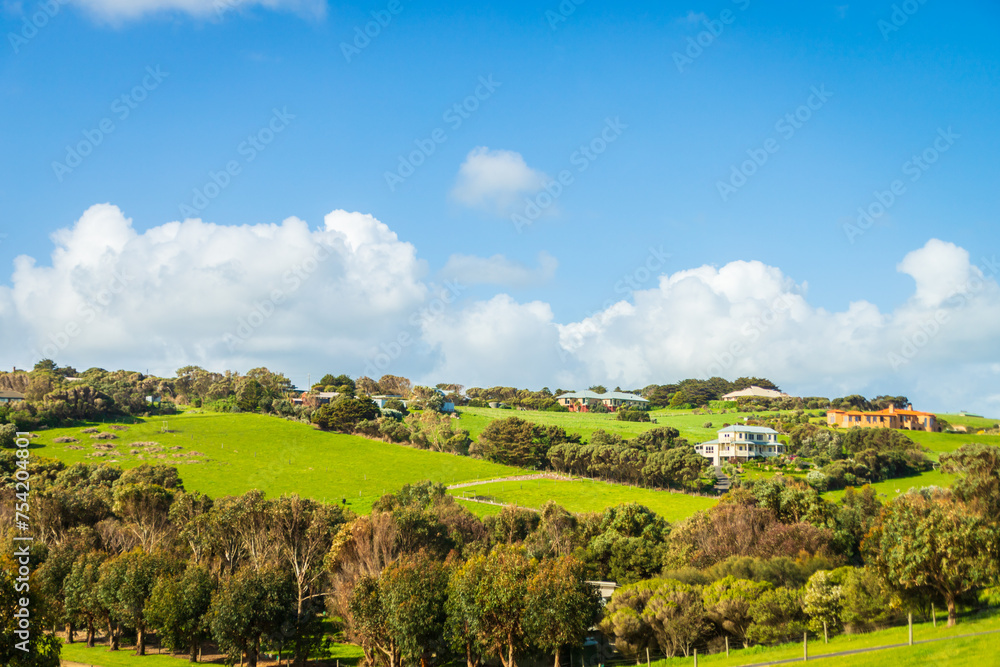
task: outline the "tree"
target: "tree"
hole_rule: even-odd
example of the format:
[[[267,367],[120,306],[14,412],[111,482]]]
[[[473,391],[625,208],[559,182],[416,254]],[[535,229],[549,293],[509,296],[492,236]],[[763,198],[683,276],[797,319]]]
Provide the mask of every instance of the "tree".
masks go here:
[[[479,575],[473,599],[474,628],[477,634],[477,643],[482,646],[485,655],[499,658],[504,667],[516,667],[516,655],[527,647],[527,636],[524,625],[527,585],[533,574],[533,566],[520,546],[498,545],[486,556],[476,556],[466,566]]]
[[[65,600],[65,609],[67,616],[86,626],[87,630],[87,647],[94,647],[96,626],[102,621],[107,624],[108,610],[102,604],[98,595],[98,584],[100,576],[100,566],[108,558],[103,552],[91,551],[79,555],[74,562],[70,573],[64,582]]]
[[[996,574],[1000,557],[998,553],[998,527],[994,516],[988,519],[944,493],[929,497],[916,493],[909,493],[899,497],[885,508],[880,522],[873,527],[863,544],[867,559],[883,579],[899,589],[908,590],[925,587],[943,596],[948,610],[948,627],[956,623],[956,600],[959,595],[989,583]]]
[[[369,398],[361,398],[341,397],[335,402],[320,406],[312,415],[312,421],[322,430],[331,430],[350,434],[361,420],[376,420],[381,414],[376,403]]]
[[[706,630],[706,622],[705,611],[700,590],[676,580],[662,580],[645,606],[642,617],[651,627],[661,649],[667,656],[674,657],[680,650],[687,658],[693,645]]]
[[[379,581],[386,617],[386,629],[394,638],[402,661],[419,661],[421,667],[426,667],[435,655],[440,660],[444,657],[447,647],[444,641],[446,618],[445,606],[449,573],[449,566],[436,557],[423,550],[415,554],[406,555],[388,567],[382,574]]]
[[[940,457],[942,472],[960,475],[952,486],[952,491],[957,498],[977,508],[986,516],[1000,517],[1000,447],[982,444],[968,444],[951,453],[945,454]]]
[[[834,571],[819,570],[810,577],[803,591],[803,609],[809,618],[809,627],[813,632],[818,633],[825,630],[829,633],[837,632],[841,626],[841,617],[844,597],[841,582],[848,568],[842,568]]]
[[[769,583],[751,581],[728,576],[711,584],[703,589],[703,598],[707,617],[723,631],[730,633],[743,643],[744,647],[748,647],[751,641],[748,633],[754,618],[751,611],[752,604],[764,593],[773,588]]]
[[[140,549],[135,549],[104,562],[100,567],[100,578],[98,582],[98,595],[102,604],[109,610],[111,619],[115,624],[136,630],[136,656],[145,655],[145,648],[147,624],[145,610],[157,578],[165,569],[165,565],[161,558]],[[112,650],[117,650],[117,638],[113,637]]]
[[[281,497],[270,505],[270,525],[277,544],[278,556],[292,571],[296,592],[295,615],[295,641],[294,652],[296,665],[303,665],[311,650],[318,646],[322,639],[322,631],[317,614],[322,610],[321,599],[324,595],[323,582],[327,574],[323,561],[331,546],[333,535],[346,520],[343,510],[338,506],[329,505],[292,495]]]
[[[374,665],[378,654],[384,655],[390,667],[396,667],[400,662],[400,652],[395,635],[389,632],[386,606],[383,599],[382,590],[377,577],[365,575],[357,581],[351,594],[349,605],[351,625],[364,652],[368,665]]]
[[[472,559],[463,565],[452,570],[448,583],[445,607],[446,617],[445,636],[453,650],[465,657],[467,667],[479,667],[485,648],[480,640],[480,616],[477,595],[480,583],[485,576],[486,558],[479,557]]]
[[[202,642],[209,638],[208,614],[215,583],[207,569],[199,565],[191,564],[180,576],[161,576],[152,591],[146,613],[149,624],[168,647],[175,651],[188,650],[190,662],[197,662],[198,650]]]
[[[586,581],[585,566],[571,555],[551,559],[542,563],[528,584],[525,617],[525,628],[533,644],[554,654],[555,666],[559,665],[560,649],[565,646],[574,647],[582,646],[590,628],[599,621],[601,606],[600,597],[595,587]]]
[[[261,401],[265,398],[265,391],[260,382],[252,378],[244,378],[238,382],[236,393],[236,404],[243,412],[253,412],[257,410]]]
[[[636,665],[640,664],[640,659],[644,650],[655,649],[656,639],[652,626],[643,616],[647,605],[660,583],[655,580],[645,580],[623,586],[615,590],[605,609],[603,618],[599,627],[612,641],[616,649],[623,654],[636,660]]]
[[[747,631],[747,639],[761,643],[790,642],[803,635],[806,628],[806,617],[803,611],[800,591],[782,587],[764,590],[750,605],[750,615],[753,620]]]
[[[244,567],[231,577],[223,581],[211,603],[209,615],[212,634],[219,647],[231,661],[241,660],[246,653],[248,667],[256,667],[263,644],[272,636],[280,641],[282,625],[290,621],[289,612],[292,607],[294,592],[291,580],[281,572],[271,568],[258,571]]]
[[[158,484],[148,483],[121,483],[121,479],[114,485],[112,510],[117,514],[145,551],[153,551],[164,541],[174,528],[169,519],[169,512],[174,495],[173,491]]]
[[[54,620],[36,586],[35,577],[30,574],[27,582],[18,579],[19,563],[10,552],[0,554],[0,664],[12,667],[59,667],[61,643],[54,635],[41,632],[42,628],[51,627]],[[25,607],[30,616],[30,625],[27,629],[20,624],[25,618],[18,612]]]

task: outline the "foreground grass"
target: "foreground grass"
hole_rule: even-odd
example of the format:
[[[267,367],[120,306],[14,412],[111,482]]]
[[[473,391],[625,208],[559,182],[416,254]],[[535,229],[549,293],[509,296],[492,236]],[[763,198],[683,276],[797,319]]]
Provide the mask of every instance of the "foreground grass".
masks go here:
[[[548,500],[552,500],[571,512],[600,512],[607,507],[629,502],[642,504],[671,522],[676,522],[715,505],[719,501],[713,498],[611,484],[586,480],[566,481],[542,479],[523,481],[495,482],[450,490],[449,493],[457,498],[479,495],[507,504],[515,504],[522,507],[539,508]],[[498,507],[471,502],[462,504],[477,512],[473,505],[500,511]]]
[[[95,667],[180,667],[189,663],[187,654],[170,655],[150,653],[142,657],[135,656],[132,649],[125,649],[115,652],[108,651],[106,646],[96,646],[88,649],[85,643],[78,642],[73,644],[63,644],[61,660],[76,662]],[[349,644],[334,644],[327,664],[336,664],[337,660],[345,667],[360,664],[363,653],[359,647]]]
[[[912,667],[934,665],[979,667],[992,663],[1000,647],[1000,633],[995,634],[887,649],[851,656],[824,658],[820,664],[826,667],[870,667],[889,665],[896,667]],[[826,654],[897,644],[907,644],[907,629],[905,625],[901,627],[865,634],[835,636],[827,643],[811,638],[809,644],[809,659],[814,660]],[[729,658],[722,654],[699,656],[698,664],[713,667],[735,667],[751,664],[767,664],[772,661],[803,659],[802,642],[778,646],[733,650]],[[1000,629],[1000,614],[994,613],[987,616],[960,621],[954,628],[947,628],[942,614],[935,629],[931,623],[914,624],[914,642],[931,639],[938,639]],[[674,658],[653,662],[660,667],[677,667],[694,663],[691,658]]]
[[[113,431],[109,425],[97,424],[98,429],[119,435],[116,440],[94,441],[78,427],[43,430],[33,442],[32,452],[67,462],[112,462],[127,469],[145,462],[176,465],[188,491],[200,491],[211,496],[238,495],[256,487],[271,496],[293,493],[314,499],[347,504],[353,511],[365,513],[382,494],[396,491],[404,485],[427,479],[445,484],[520,474],[522,470],[467,457],[421,450],[353,436],[320,432],[309,425],[261,415],[192,412],[130,425],[127,431]],[[131,454],[132,443],[142,441],[156,441],[164,450],[156,454]],[[113,444],[115,448],[103,457],[87,456],[97,451],[93,446],[96,442]],[[63,435],[77,438],[80,443],[56,444],[54,439]]]

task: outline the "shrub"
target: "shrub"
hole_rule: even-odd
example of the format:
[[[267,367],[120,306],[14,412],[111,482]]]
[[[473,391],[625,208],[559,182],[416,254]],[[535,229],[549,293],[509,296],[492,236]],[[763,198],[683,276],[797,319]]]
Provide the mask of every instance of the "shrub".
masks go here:
[[[713,424],[711,421],[708,421],[703,423],[703,428],[712,428]]]
[[[650,422],[650,417],[648,412],[633,410],[619,410],[616,417],[618,421],[637,422]]]

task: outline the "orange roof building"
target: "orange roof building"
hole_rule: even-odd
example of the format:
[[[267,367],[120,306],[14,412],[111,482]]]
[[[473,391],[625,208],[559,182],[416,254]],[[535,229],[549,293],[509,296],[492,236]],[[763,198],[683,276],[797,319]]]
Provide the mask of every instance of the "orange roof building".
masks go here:
[[[926,412],[912,410],[912,404],[905,409],[897,409],[891,404],[887,409],[871,412],[836,410],[827,411],[828,425],[836,426],[844,428],[858,427],[867,428],[887,428],[939,432],[940,428],[937,423],[935,414]]]

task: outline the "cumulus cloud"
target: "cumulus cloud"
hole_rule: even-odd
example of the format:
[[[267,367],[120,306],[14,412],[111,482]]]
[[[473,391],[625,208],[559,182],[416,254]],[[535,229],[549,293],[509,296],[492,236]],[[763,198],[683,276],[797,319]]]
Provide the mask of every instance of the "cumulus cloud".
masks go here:
[[[401,240],[387,225],[366,214],[333,210],[317,229],[294,217],[277,224],[222,226],[199,220],[174,221],[139,232],[117,206],[92,206],[74,224],[51,235],[54,246],[48,261],[18,256],[8,285],[0,285],[0,365],[26,367],[45,356],[76,367],[148,368],[164,375],[192,362],[213,369],[245,370],[262,365],[287,372],[302,384],[306,372],[393,373],[419,382],[578,388],[597,383],[632,388],[691,377],[765,375],[797,395],[904,394],[927,409],[966,409],[995,414],[1000,373],[1000,290],[995,257],[973,259],[964,249],[935,239],[904,257],[897,268],[916,280],[913,296],[891,309],[860,299],[835,312],[809,302],[807,286],[776,267],[750,260],[663,273],[651,286],[578,321],[557,322],[549,302],[520,302],[504,293],[473,302],[464,292],[465,284],[529,285],[553,275],[557,261],[543,252],[533,268],[502,257],[453,256],[441,273],[454,279],[435,284],[413,245]]]
[[[558,259],[543,251],[538,254],[538,268],[532,268],[518,262],[513,261],[500,254],[485,258],[471,255],[455,254],[450,257],[441,272],[443,276],[470,284],[486,284],[511,287],[525,287],[538,285],[553,279],[558,265]]]
[[[477,147],[470,152],[461,166],[450,196],[456,201],[466,206],[501,215],[508,213],[516,206],[522,203],[523,197],[533,195],[540,191],[549,179],[544,172],[533,169],[527,165],[521,154],[507,150],[491,150],[486,147]]]
[[[82,8],[101,19],[112,22],[137,19],[154,14],[170,12],[179,12],[200,18],[218,18],[228,13],[259,7],[276,11],[287,11],[306,16],[320,18],[324,16],[326,11],[326,0],[68,0],[73,4]]]
[[[402,242],[387,226],[367,215],[336,210],[325,217],[323,228],[312,231],[302,219],[290,218],[277,225],[223,226],[196,220],[168,223],[139,233],[117,207],[105,204],[91,207],[72,227],[53,233],[54,250],[48,267],[27,256],[17,257],[11,285],[0,297],[0,309],[12,309],[31,334],[21,342],[22,352],[32,359],[47,357],[122,366],[131,363],[155,366],[168,373],[177,362],[247,367],[269,357],[290,360],[309,351],[345,360],[364,353],[372,339],[390,335],[396,323],[421,305],[429,288],[422,280],[426,267],[411,244]]]
[[[947,298],[975,278],[982,277],[981,271],[971,263],[968,251],[953,244],[936,239],[932,239],[923,247],[907,254],[897,267],[899,271],[911,276],[916,282],[915,298],[928,306],[937,306]]]
[[[995,342],[1000,336],[1000,288],[955,247],[933,239],[900,265],[900,270],[920,278],[914,298],[888,312],[865,300],[854,301],[844,310],[835,313],[808,303],[806,284],[795,281],[779,269],[756,261],[735,261],[718,268],[707,266],[661,275],[656,287],[634,292],[630,301],[621,301],[579,322],[557,323],[536,307],[523,311],[507,297],[474,304],[474,319],[463,312],[430,333],[438,346],[441,367],[455,372],[465,364],[474,373],[476,354],[486,355],[503,375],[501,357],[520,365],[520,372],[550,386],[580,387],[595,383],[637,388],[649,383],[718,375],[732,379],[744,375],[774,377],[786,389],[802,395],[905,393],[933,409],[978,406],[985,411],[1000,358]],[[486,347],[470,350],[470,340],[481,340],[486,333],[480,323],[499,321],[516,311],[529,337],[490,335]],[[929,277],[938,271],[942,288]],[[996,261],[983,258],[984,267]]]

